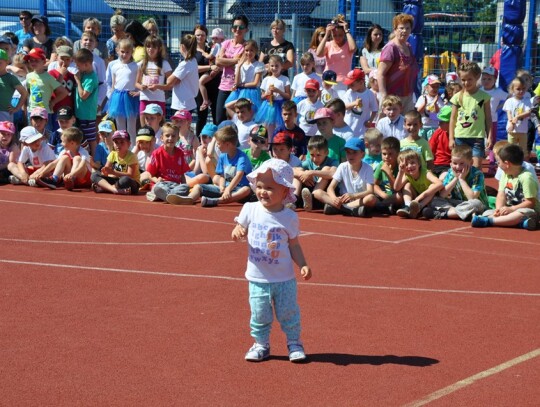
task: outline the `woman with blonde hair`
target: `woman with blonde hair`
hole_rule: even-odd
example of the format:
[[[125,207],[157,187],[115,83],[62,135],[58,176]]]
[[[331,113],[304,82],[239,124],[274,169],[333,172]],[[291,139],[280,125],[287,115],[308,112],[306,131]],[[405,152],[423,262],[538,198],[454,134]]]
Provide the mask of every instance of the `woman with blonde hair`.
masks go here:
[[[284,35],[287,28],[285,22],[281,19],[276,19],[271,24],[271,33],[273,38],[267,46],[261,49],[259,61],[265,64],[268,73],[268,60],[271,55],[279,55],[283,61],[282,68],[282,75],[288,76],[288,69],[294,66],[295,62],[295,51],[294,46],[290,41],[285,40]]]
[[[315,63],[315,72],[321,77],[325,69],[326,63],[326,56],[321,57],[317,56],[317,49],[322,39],[325,35],[325,27],[320,26],[316,28],[313,34],[311,39],[310,46],[307,52],[312,53]]]

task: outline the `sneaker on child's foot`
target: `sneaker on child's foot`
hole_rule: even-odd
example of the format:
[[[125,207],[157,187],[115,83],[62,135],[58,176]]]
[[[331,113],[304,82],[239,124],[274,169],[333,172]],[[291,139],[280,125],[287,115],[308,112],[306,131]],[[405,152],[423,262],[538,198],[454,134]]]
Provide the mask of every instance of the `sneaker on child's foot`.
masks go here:
[[[195,203],[193,199],[194,198],[192,198],[188,196],[182,196],[175,194],[170,194],[168,195],[167,195],[166,199],[169,204],[176,205],[192,205]]]
[[[289,360],[292,362],[300,362],[305,360],[306,359],[306,355],[303,347],[301,343],[295,342],[290,342],[289,344],[288,342]]]
[[[527,230],[532,231],[536,230],[537,226],[537,220],[535,216],[524,219],[520,224],[519,227]]]
[[[409,210],[410,212],[409,217],[413,219],[416,219],[421,210],[420,205],[419,203],[415,201],[411,201],[410,205],[409,206]]]
[[[486,216],[473,215],[471,223],[472,228],[473,227],[486,227],[490,226],[490,221],[488,217]]]
[[[37,187],[39,186],[36,181],[35,179],[29,179],[28,181],[28,185],[32,187]]]
[[[323,211],[324,214],[327,215],[336,215],[341,213],[341,211],[333,206],[328,204],[325,204]]]
[[[36,183],[40,186],[48,188],[53,190],[57,189],[57,187],[56,183],[52,178],[48,177],[43,177],[45,178],[38,178],[36,179]]]
[[[146,199],[151,202],[155,202],[160,200],[159,199],[156,195],[155,193],[150,191],[146,193]]]
[[[103,193],[104,191],[104,189],[96,183],[93,183],[91,187],[94,192],[97,193]]]
[[[361,217],[364,218],[368,216],[368,211],[365,206],[361,205],[361,206],[354,208],[353,209],[353,216],[357,217]]]
[[[303,188],[301,192],[301,196],[303,201],[303,206],[305,211],[312,211],[313,207],[313,199],[311,191],[307,188]]]
[[[14,185],[18,185],[22,184],[22,181],[17,177],[13,175],[10,175],[8,178],[10,184]]]
[[[401,208],[396,211],[396,215],[403,218],[407,218],[410,216],[410,212],[409,205],[408,207],[407,205],[402,208]]]
[[[443,219],[447,218],[448,209],[439,209],[433,211],[433,219]]]
[[[214,207],[218,206],[218,198],[201,197],[201,207]]]
[[[117,192],[115,192],[119,195],[131,195],[131,188],[117,188]]]
[[[270,356],[270,348],[269,344],[264,344],[255,343],[248,351],[245,356],[245,360],[249,361],[256,362],[262,361],[266,359]]]

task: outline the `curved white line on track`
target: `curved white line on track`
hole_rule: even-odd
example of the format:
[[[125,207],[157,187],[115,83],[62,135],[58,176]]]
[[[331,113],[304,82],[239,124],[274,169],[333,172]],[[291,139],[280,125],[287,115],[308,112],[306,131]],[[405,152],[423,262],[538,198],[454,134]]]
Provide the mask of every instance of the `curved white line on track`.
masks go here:
[[[19,265],[25,265],[41,267],[61,268],[79,270],[87,270],[111,272],[135,274],[180,277],[207,279],[213,279],[237,281],[248,281],[243,277],[235,277],[211,275],[203,275],[183,273],[151,271],[89,266],[83,265],[63,264],[39,262],[23,261],[4,259],[0,259],[0,263]],[[452,294],[481,295],[516,296],[529,297],[540,297],[540,293],[499,292],[495,291],[464,290],[446,289],[439,289],[407,287],[372,286],[364,285],[328,283],[319,283],[299,282],[298,284],[303,286],[354,289],[397,291],[403,291],[418,292]]]

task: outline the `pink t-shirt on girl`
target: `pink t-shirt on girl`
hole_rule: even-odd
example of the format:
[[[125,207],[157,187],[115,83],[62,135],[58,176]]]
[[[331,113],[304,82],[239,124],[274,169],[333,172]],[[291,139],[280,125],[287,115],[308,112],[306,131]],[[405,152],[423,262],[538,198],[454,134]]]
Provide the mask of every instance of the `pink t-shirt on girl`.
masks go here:
[[[350,50],[348,42],[347,42],[341,47],[337,46],[334,41],[330,41],[325,44],[325,49],[326,65],[325,70],[333,70],[337,75],[337,81],[342,82],[346,75],[351,70],[353,54]]]
[[[235,77],[235,66],[228,66],[223,68],[222,78],[219,86],[219,90],[227,91],[231,91],[234,85]],[[223,42],[222,47],[223,52],[222,56],[225,58],[234,58],[241,54],[244,50],[244,44],[237,44],[232,40],[227,40]]]

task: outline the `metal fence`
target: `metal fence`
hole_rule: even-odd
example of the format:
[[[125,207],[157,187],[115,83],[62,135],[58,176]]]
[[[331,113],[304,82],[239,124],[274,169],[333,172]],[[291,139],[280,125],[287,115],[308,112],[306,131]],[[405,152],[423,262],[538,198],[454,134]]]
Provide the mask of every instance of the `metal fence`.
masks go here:
[[[312,33],[317,26],[324,26],[339,13],[343,13],[352,24],[351,30],[361,51],[368,26],[376,22],[384,28],[386,37],[391,30],[391,21],[394,15],[403,11],[405,4],[422,4],[422,0],[272,0],[92,0],[3,0],[0,9],[0,32],[19,30],[18,12],[23,9],[39,14],[46,13],[54,23],[53,35],[67,34],[75,40],[80,35],[83,19],[93,15],[103,22],[103,32],[99,40],[104,41],[110,36],[109,20],[114,10],[121,9],[126,18],[144,21],[152,17],[158,24],[160,32],[174,57],[178,52],[178,39],[182,34],[192,31],[195,24],[203,23],[210,29],[221,27],[228,34],[231,20],[236,15],[245,14],[250,22],[250,32],[248,36],[262,43],[271,40],[270,23],[277,17],[283,19],[288,25],[286,36],[295,46],[299,54],[308,49]],[[430,73],[441,73],[455,69],[455,65],[464,57],[485,66],[498,48],[502,10],[502,0],[430,0],[423,3],[423,59],[419,61],[424,76]],[[528,59],[522,62],[525,67],[535,70],[537,39],[535,24],[525,24],[524,44],[529,39]]]

